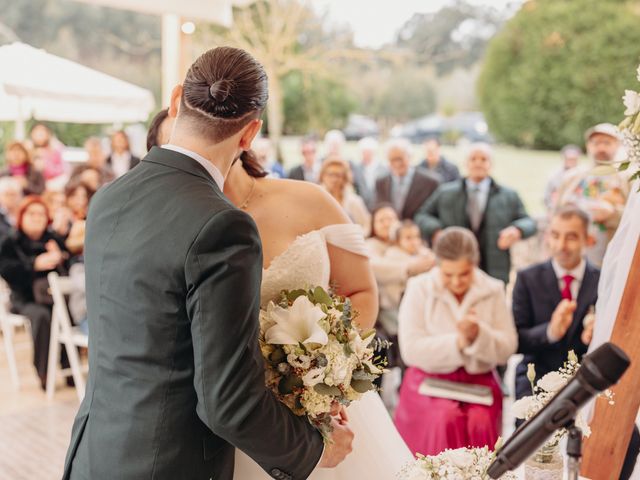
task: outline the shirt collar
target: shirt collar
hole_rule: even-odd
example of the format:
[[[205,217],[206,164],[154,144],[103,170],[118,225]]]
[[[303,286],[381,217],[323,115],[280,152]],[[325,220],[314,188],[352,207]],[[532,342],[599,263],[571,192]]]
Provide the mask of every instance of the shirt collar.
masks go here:
[[[570,275],[579,282],[582,282],[585,274],[586,268],[586,262],[583,258],[579,264],[575,268],[571,270],[567,270],[560,266],[558,262],[554,259],[552,259],[552,264],[555,274],[558,279],[562,279],[566,275]]]
[[[399,184],[402,179],[403,181],[403,185],[407,186],[406,185],[410,184],[413,178],[415,170],[413,166],[408,169],[408,170],[405,176],[404,177],[400,177],[393,174],[392,175],[393,180],[397,183]]]
[[[223,190],[225,180],[224,176],[218,168],[205,158],[197,153],[179,146],[168,144],[164,144],[161,148],[174,151],[190,157],[203,166],[213,179],[221,191]]]
[[[467,189],[471,189],[473,187],[477,187],[480,191],[485,192],[489,191],[491,184],[491,178],[489,177],[484,178],[481,182],[477,183],[473,181],[469,178],[466,179],[466,183]]]

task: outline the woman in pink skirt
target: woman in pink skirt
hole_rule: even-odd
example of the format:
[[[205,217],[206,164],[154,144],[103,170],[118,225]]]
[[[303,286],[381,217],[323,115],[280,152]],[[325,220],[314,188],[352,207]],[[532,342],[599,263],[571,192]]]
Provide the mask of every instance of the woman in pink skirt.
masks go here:
[[[433,247],[439,265],[428,273],[410,279],[399,312],[399,346],[403,360],[408,367],[401,387],[399,404],[395,414],[396,426],[413,453],[435,455],[448,448],[494,446],[501,431],[502,395],[494,370],[497,365],[504,364],[517,349],[517,336],[513,320],[506,302],[503,283],[478,270],[479,250],[475,236],[464,228],[452,227],[442,231]],[[493,404],[489,406],[443,398],[438,398],[419,393],[420,386],[426,378],[437,378],[459,383],[489,386],[493,396]]]

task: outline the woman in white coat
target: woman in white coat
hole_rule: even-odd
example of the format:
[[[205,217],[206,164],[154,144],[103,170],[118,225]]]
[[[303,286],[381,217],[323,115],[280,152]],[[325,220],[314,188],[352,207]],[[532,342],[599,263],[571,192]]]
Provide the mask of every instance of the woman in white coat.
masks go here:
[[[399,346],[403,361],[408,366],[401,389],[399,403],[395,416],[396,426],[414,454],[435,455],[448,448],[493,446],[501,432],[502,394],[494,370],[497,365],[504,364],[517,349],[517,336],[513,320],[505,299],[504,284],[479,270],[479,248],[474,235],[465,228],[451,227],[442,232],[433,248],[439,265],[428,273],[410,279],[399,311]],[[489,386],[493,397],[493,404],[489,406],[432,396],[419,393],[420,385],[428,378],[437,378],[459,383]]]

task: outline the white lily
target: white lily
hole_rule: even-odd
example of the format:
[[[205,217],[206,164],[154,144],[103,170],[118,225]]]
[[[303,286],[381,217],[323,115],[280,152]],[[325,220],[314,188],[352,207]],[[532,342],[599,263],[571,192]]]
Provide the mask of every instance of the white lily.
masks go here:
[[[321,308],[315,305],[305,296],[300,296],[294,302],[292,306],[288,309],[284,309],[278,306],[274,306],[271,311],[271,319],[276,323],[264,333],[266,342],[271,344],[296,345],[300,343],[305,344],[315,344],[326,345],[328,341],[327,333],[324,330],[318,323],[325,315]]]
[[[364,339],[358,334],[354,332],[351,336],[349,343],[350,347],[358,359],[364,359],[367,355],[368,351],[368,347],[376,333],[373,329]]]
[[[325,376],[325,368],[316,368],[307,372],[302,378],[302,380],[305,386],[310,388],[315,386],[315,385],[320,383],[324,380]]]
[[[632,90],[625,90],[625,94],[623,97],[623,101],[626,108],[624,115],[631,116],[629,115],[634,115],[640,112],[640,94]]]

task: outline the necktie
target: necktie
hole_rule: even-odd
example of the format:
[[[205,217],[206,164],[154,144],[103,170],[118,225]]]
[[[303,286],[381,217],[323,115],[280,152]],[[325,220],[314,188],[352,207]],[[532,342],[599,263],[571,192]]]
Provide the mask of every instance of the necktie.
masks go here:
[[[483,213],[480,206],[480,190],[479,186],[475,185],[470,187],[469,191],[468,208],[467,207],[471,227],[474,232],[478,232],[481,224],[482,220]]]
[[[394,193],[394,197],[393,201],[394,207],[399,216],[401,215],[403,210],[406,198],[405,185],[406,177],[399,177],[398,180],[397,190]]]
[[[573,300],[573,296],[571,290],[571,285],[573,281],[575,278],[571,275],[566,275],[562,277],[562,279],[564,283],[564,287],[561,292],[561,295],[562,299],[571,300]]]

